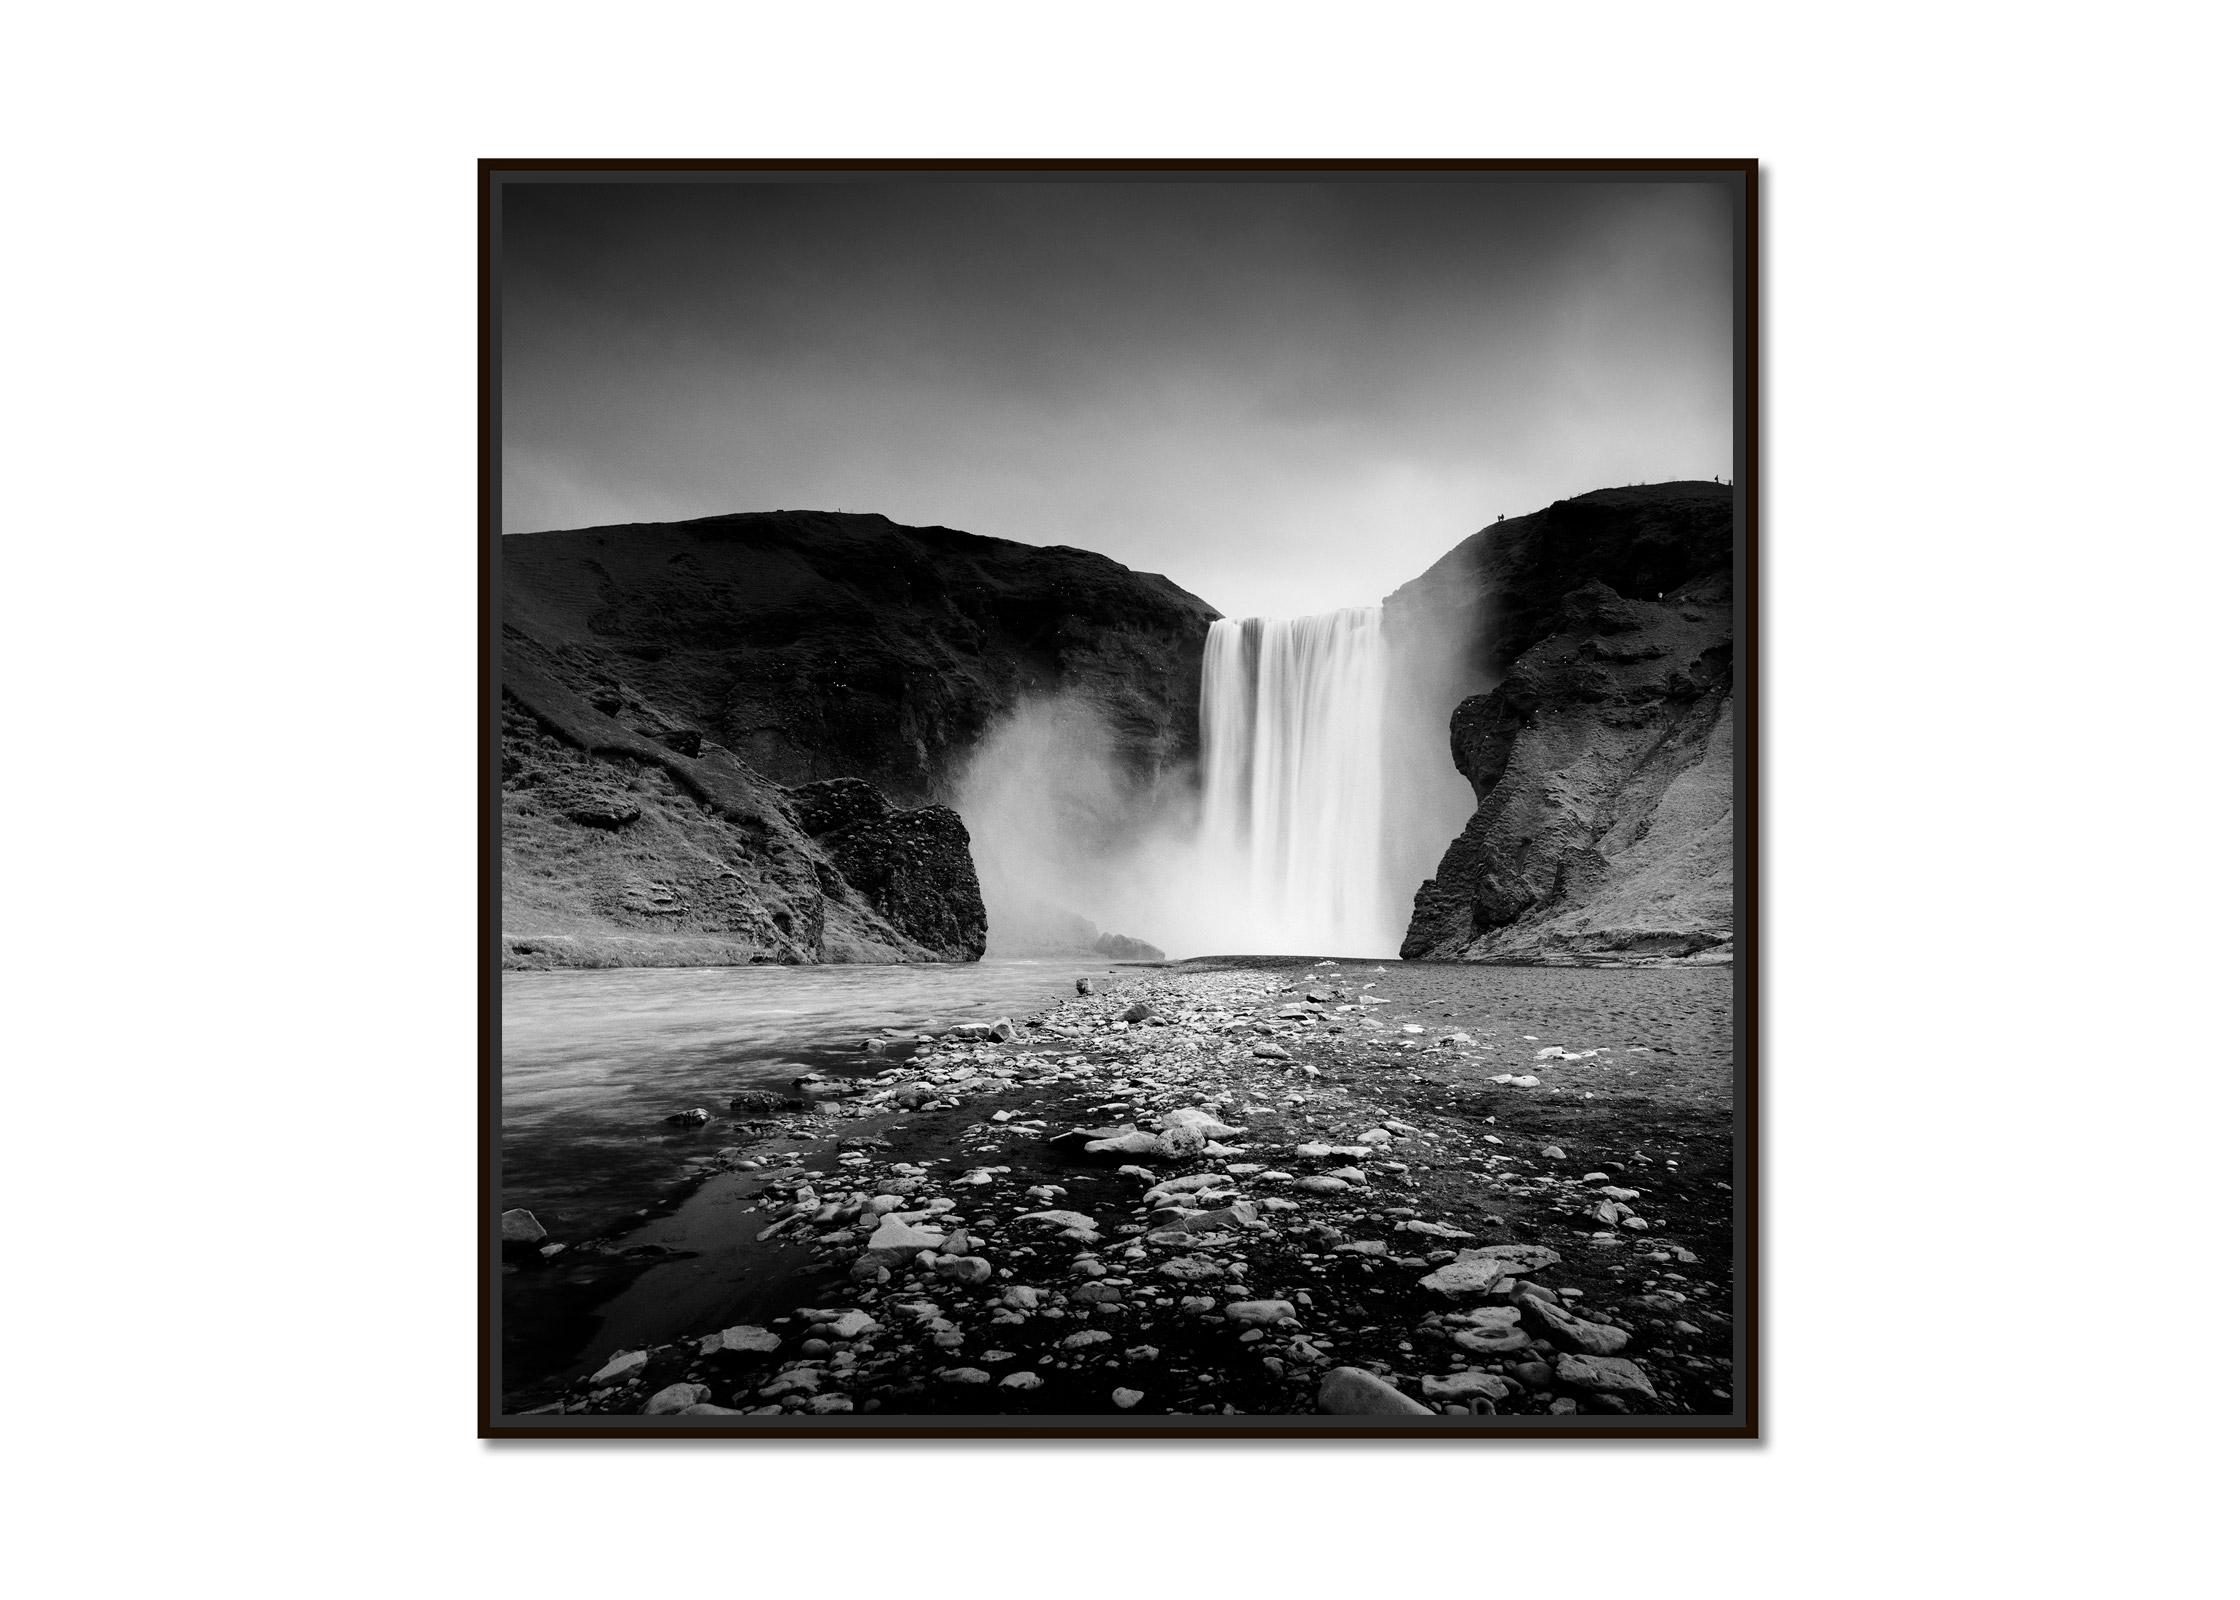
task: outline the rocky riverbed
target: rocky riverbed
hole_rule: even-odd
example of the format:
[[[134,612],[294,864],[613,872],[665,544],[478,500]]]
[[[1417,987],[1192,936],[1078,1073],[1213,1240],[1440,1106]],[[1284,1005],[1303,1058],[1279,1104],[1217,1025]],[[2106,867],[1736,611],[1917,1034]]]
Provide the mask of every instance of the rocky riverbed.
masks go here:
[[[651,1251],[690,1282],[696,1257],[723,1255],[746,1282],[675,1300],[677,1322],[563,1370],[508,1383],[510,1412],[662,1416],[817,1414],[1719,1414],[1732,1411],[1731,972],[1712,970],[1528,972],[1483,966],[1271,960],[1193,964],[1097,982],[1044,1014],[862,1042],[884,1070],[800,1087],[818,1111],[751,1095],[704,1110],[736,1135],[701,1172],[689,1250],[544,1236],[528,1213],[508,1213],[508,1270],[527,1279]]]

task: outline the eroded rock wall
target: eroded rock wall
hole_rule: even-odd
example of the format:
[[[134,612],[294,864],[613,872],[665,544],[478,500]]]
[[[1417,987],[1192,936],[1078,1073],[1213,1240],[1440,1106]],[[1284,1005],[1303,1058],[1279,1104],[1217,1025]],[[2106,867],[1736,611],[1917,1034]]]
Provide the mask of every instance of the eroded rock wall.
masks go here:
[[[508,640],[501,733],[502,936],[508,967],[603,966],[974,960],[985,947],[985,921],[962,822],[943,806],[896,810],[868,786],[846,817],[765,780],[721,747],[697,741],[690,756],[601,710],[536,645]]]
[[[1484,582],[1483,666],[1494,686],[1461,701],[1450,722],[1452,762],[1472,786],[1477,808],[1416,896],[1403,956],[1458,959],[1722,959],[1734,938],[1731,491],[1724,485],[1663,485],[1598,494],[1487,530],[1442,563],[1450,579]]]

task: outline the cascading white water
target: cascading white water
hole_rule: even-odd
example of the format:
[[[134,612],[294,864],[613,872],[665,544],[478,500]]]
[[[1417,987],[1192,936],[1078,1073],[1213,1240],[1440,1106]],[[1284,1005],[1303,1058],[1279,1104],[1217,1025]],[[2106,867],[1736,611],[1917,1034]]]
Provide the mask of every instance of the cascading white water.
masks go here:
[[[1205,784],[1199,856],[1216,909],[1208,919],[1231,952],[1387,956],[1395,954],[1400,933],[1384,871],[1384,728],[1388,667],[1381,608],[1369,606],[1298,619],[1216,620],[1204,648],[1200,711]]]
[[[1304,618],[1213,622],[1203,645],[1198,766],[1146,784],[1139,763],[1125,759],[1106,702],[1074,691],[1020,703],[981,739],[956,787],[990,917],[991,938],[1024,950],[1082,923],[1150,942],[1171,955],[1296,954],[1395,958],[1408,927],[1413,893],[1472,814],[1476,796],[1448,758],[1448,711],[1489,685],[1470,657],[1472,615],[1395,603]]]

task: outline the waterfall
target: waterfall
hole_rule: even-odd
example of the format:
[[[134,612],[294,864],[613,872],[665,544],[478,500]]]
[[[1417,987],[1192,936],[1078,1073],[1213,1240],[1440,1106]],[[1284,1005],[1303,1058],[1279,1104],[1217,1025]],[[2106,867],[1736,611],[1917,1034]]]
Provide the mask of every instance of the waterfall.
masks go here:
[[[1207,880],[1200,887],[1220,905],[1208,922],[1221,930],[1230,952],[1384,956],[1395,955],[1401,931],[1384,870],[1384,726],[1388,665],[1381,608],[1368,606],[1298,619],[1215,620],[1205,643],[1200,707],[1205,786],[1198,858]]]

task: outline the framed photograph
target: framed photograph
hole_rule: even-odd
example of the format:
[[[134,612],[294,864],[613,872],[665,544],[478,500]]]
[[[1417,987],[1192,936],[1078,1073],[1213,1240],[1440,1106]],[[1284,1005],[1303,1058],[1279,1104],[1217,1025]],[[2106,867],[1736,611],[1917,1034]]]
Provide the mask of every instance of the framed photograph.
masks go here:
[[[736,163],[488,160],[482,164],[480,1434],[486,1437],[981,1435],[1397,1436],[1426,1439],[1758,1436],[1756,162]]]

